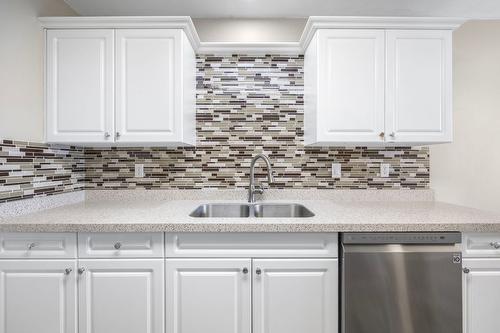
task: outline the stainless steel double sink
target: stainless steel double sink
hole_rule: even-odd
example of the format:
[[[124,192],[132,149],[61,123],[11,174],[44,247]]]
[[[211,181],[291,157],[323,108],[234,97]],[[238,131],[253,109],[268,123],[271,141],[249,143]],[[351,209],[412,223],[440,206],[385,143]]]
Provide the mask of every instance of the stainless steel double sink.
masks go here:
[[[190,215],[192,217],[203,218],[247,218],[251,217],[264,218],[302,218],[313,217],[314,213],[304,206],[300,204],[288,203],[261,203],[251,204],[229,203],[212,203],[198,206]]]

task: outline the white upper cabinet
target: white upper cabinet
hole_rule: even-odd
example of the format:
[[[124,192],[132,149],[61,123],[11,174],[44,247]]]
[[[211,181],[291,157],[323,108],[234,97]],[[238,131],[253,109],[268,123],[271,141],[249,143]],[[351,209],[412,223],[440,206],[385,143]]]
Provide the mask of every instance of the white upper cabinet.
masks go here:
[[[53,18],[41,20],[47,29],[46,76],[46,103],[47,141],[55,143],[171,146],[194,145],[196,140],[195,108],[196,64],[194,46],[199,41],[189,18],[140,19],[112,18]]]
[[[194,103],[195,69],[195,57],[194,52],[181,29],[122,29],[116,31],[116,120],[117,142],[139,143],[144,142],[156,143],[167,142],[173,142],[195,144],[195,129],[188,127],[184,129],[183,125],[194,119],[195,115]]]
[[[425,30],[393,30],[386,33],[386,57],[387,69],[386,92],[386,129],[389,141],[402,142],[452,142],[452,32],[440,30],[435,31]]]
[[[377,141],[384,127],[384,32],[380,30],[339,30],[331,29],[318,31],[312,41],[305,55],[306,59],[306,106],[308,113],[306,119],[306,144],[334,142],[364,142]]]
[[[363,18],[355,19],[326,18],[310,18],[302,37],[302,43],[306,47],[304,77],[305,82],[304,135],[306,145],[326,146],[363,144],[368,145],[400,144],[411,145],[452,142],[452,30],[460,25],[460,21],[452,19]]]
[[[97,29],[93,30],[47,30],[46,95],[46,138],[48,142],[71,143],[85,142],[96,143],[109,141],[113,132],[114,92],[114,81],[113,30],[106,30]]]

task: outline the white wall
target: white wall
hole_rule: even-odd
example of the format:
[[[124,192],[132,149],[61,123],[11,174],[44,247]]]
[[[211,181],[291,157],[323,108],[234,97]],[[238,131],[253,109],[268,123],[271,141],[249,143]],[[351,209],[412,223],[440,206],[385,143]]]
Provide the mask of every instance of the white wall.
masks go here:
[[[303,18],[279,19],[246,19],[242,18],[234,19],[200,19],[192,19],[202,42],[232,42],[236,41],[241,42],[297,42],[302,34],[307,19]]]
[[[37,20],[38,16],[58,16],[75,15],[74,11],[62,0],[0,0],[0,138],[39,142],[43,141],[43,36],[41,27]]]
[[[437,200],[459,204],[492,211],[500,212],[500,21],[477,21],[467,23],[454,33],[454,143],[431,147],[431,187],[435,189]]]

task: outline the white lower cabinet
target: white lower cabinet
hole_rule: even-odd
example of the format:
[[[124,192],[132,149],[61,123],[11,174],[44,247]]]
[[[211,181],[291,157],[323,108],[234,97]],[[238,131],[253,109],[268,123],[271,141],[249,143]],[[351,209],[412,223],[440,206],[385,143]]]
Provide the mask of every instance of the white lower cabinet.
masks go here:
[[[0,333],[26,333],[30,332],[43,333],[77,333],[77,295],[76,272],[76,260],[23,260],[0,260]]]
[[[253,261],[254,275],[253,298],[253,333],[333,333],[338,331],[338,261],[334,259],[257,259]]]
[[[162,333],[164,329],[164,264],[163,259],[92,259],[92,260],[79,260],[79,333]]]
[[[464,308],[464,333],[498,333],[500,329],[500,258],[465,258],[463,262],[465,274],[464,275],[464,292],[463,296]]]
[[[338,333],[338,259],[336,234],[245,234],[233,235],[222,233],[190,235],[182,234],[171,235],[138,233],[122,234],[78,234],[78,252],[75,234],[29,234],[1,233],[0,252],[7,259],[0,259],[0,333],[281,333]],[[203,256],[207,248],[214,257],[186,257],[194,253]],[[166,258],[163,249],[167,249]]]
[[[206,332],[229,333],[251,333],[251,259],[166,259],[166,293],[167,297],[166,308],[167,333],[202,333]]]
[[[167,333],[201,333],[206,332],[231,333],[336,333],[338,328],[338,261],[333,259],[167,259],[166,267],[167,321]]]

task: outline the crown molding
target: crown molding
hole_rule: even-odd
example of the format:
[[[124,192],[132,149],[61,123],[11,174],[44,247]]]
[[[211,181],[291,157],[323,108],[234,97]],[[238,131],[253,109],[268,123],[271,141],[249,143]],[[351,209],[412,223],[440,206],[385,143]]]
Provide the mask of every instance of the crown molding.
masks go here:
[[[182,29],[185,33],[193,48],[196,50],[200,47],[200,39],[190,16],[113,16],[91,17],[77,17],[40,17],[39,20],[43,28],[48,29],[105,29],[134,28],[139,29],[144,28],[157,29],[161,28],[168,29]]]
[[[303,49],[298,42],[250,42],[246,43],[234,42],[201,42],[201,44],[197,51],[198,54],[222,54],[220,55],[229,54],[247,54],[251,55],[260,54],[273,54],[294,55],[303,54]]]
[[[339,17],[335,16],[310,16],[307,22],[299,42],[304,51],[309,44],[315,33],[319,29],[408,29],[453,30],[461,26],[468,19],[460,18],[414,17],[359,17],[343,16]]]
[[[288,54],[292,55],[303,54],[318,29],[418,29],[441,30],[454,30],[468,20],[459,18],[383,17],[313,16],[309,17],[299,41],[295,42],[201,42],[193,22],[189,16],[149,16],[79,17],[39,17],[42,27],[49,29],[82,29],[145,28],[161,28],[182,29],[186,35],[196,53],[203,54]]]

